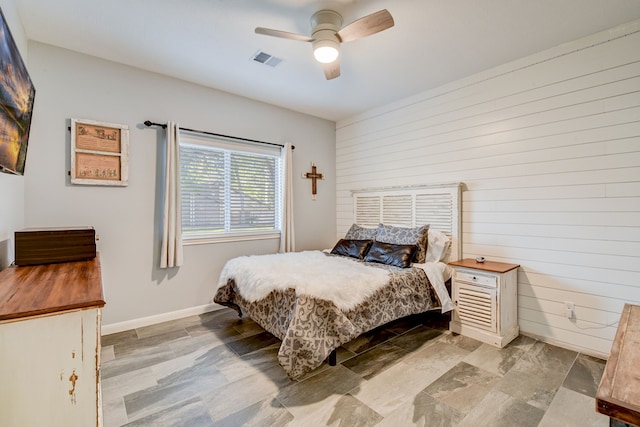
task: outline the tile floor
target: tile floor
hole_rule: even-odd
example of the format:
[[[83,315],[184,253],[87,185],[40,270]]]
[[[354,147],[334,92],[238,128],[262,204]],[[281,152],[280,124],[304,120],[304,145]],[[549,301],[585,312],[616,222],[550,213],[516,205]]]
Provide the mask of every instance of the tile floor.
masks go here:
[[[325,364],[299,381],[291,381],[278,364],[276,357],[279,341],[248,318],[240,319],[230,308],[103,337],[101,372],[104,426],[349,426],[608,426],[608,418],[596,413],[594,397],[604,366],[604,361],[521,336],[502,350],[462,336],[451,334],[447,329],[448,319],[434,312],[408,317],[372,331],[342,346],[338,351],[338,366],[332,367]]]

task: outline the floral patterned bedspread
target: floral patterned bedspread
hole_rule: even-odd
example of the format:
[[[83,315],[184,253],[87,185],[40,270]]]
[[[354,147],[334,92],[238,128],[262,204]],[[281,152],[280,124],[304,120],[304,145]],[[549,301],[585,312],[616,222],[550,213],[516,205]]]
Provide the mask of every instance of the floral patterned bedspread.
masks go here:
[[[279,362],[292,379],[297,379],[320,365],[329,355],[331,351],[372,329],[402,317],[441,307],[441,303],[429,282],[423,269],[417,268],[400,268],[379,264],[368,264],[389,271],[389,283],[378,290],[355,308],[347,311],[340,310],[330,301],[304,295],[296,295],[295,289],[275,290],[262,299],[252,302],[243,298],[234,280],[230,278],[227,283],[218,289],[214,298],[215,302],[235,309],[240,315],[245,314],[249,316],[266,330],[282,340],[278,355]]]

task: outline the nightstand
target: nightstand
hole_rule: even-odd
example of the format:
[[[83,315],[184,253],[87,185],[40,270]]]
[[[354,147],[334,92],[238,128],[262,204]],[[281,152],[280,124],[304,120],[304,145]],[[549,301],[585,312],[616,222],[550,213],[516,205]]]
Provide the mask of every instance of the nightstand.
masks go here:
[[[450,324],[450,330],[455,333],[461,334],[501,348],[518,336],[519,330],[517,319],[517,269],[520,265],[488,261],[480,263],[473,259],[465,259],[449,263],[454,269],[452,280],[452,297],[455,307]]]

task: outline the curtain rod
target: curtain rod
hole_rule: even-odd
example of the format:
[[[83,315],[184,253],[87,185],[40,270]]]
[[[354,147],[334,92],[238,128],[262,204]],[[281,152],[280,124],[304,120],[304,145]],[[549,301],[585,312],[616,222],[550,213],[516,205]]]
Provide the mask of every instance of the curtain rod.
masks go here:
[[[232,136],[221,134],[205,131],[192,129],[188,128],[180,127],[180,129],[185,131],[202,134],[226,138],[236,140],[255,143],[270,145],[275,146],[284,147],[284,145],[280,144],[262,141]],[[167,124],[155,123],[148,120],[144,121],[144,125],[148,127],[153,126],[159,126],[166,130]],[[292,149],[295,149],[295,146],[292,146]]]

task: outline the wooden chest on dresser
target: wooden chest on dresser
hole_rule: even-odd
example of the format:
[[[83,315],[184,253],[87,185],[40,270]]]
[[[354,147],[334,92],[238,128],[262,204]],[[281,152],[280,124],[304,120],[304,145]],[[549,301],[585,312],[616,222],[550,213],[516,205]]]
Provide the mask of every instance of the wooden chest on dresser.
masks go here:
[[[69,262],[94,259],[96,255],[96,235],[93,227],[73,227],[71,228],[36,228],[20,230],[15,232],[15,264],[20,266],[46,264],[61,262]]]
[[[99,375],[100,350],[101,309],[104,305],[99,257],[88,261],[6,268],[0,275],[0,426],[101,426],[101,405]]]
[[[488,261],[480,263],[473,259],[463,259],[449,264],[454,270],[452,281],[452,297],[455,307],[450,324],[450,331],[470,337],[501,348],[520,334],[517,319],[517,269],[520,265]]]

